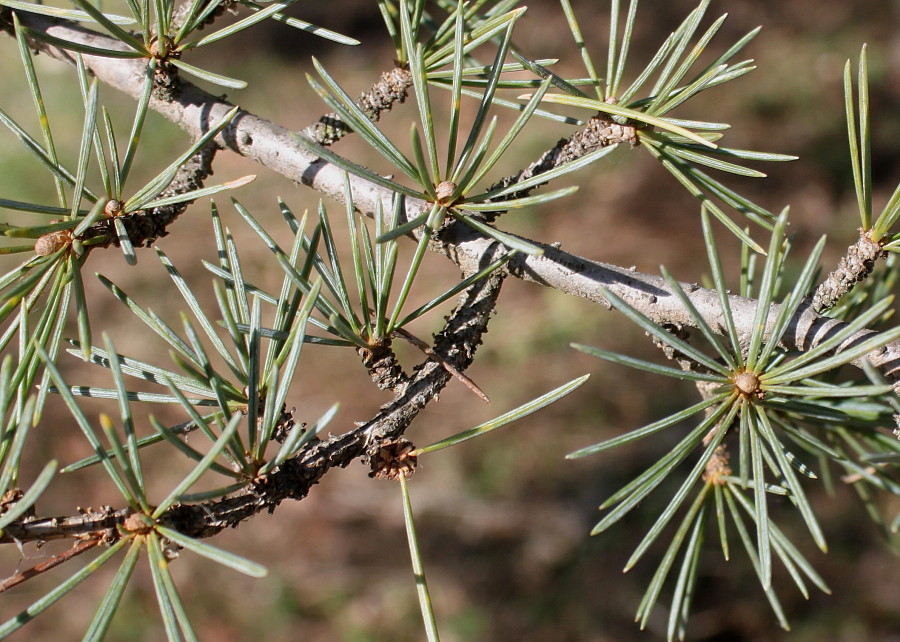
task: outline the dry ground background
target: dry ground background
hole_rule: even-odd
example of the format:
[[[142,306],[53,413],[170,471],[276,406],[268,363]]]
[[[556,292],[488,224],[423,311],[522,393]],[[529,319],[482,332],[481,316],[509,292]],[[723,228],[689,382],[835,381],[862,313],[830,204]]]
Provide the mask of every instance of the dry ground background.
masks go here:
[[[425,460],[411,485],[428,575],[442,632],[447,640],[608,641],[660,639],[666,627],[662,611],[642,635],[630,619],[654,568],[648,558],[625,577],[620,569],[665,497],[662,490],[622,524],[598,538],[588,537],[600,501],[664,452],[665,443],[642,443],[616,455],[566,462],[564,453],[660,417],[693,397],[690,388],[588,358],[567,348],[571,340],[657,359],[643,334],[593,305],[514,280],[505,286],[497,315],[471,374],[494,400],[487,408],[456,383],[415,423],[410,436],[420,445],[474,425],[587,371],[594,376],[576,395],[508,429]],[[765,29],[747,51],[761,67],[750,76],[696,101],[685,116],[735,123],[725,142],[732,146],[801,155],[800,161],[766,168],[771,178],[732,182],[774,211],[789,203],[800,252],[825,232],[832,238],[825,262],[829,266],[853,238],[856,222],[842,110],[841,73],[844,61],[870,42],[876,196],[882,203],[900,174],[900,3],[880,0],[715,1],[709,15],[731,14],[715,43],[727,43],[761,23]],[[403,529],[398,487],[369,479],[362,465],[331,472],[307,499],[218,536],[212,543],[268,565],[270,577],[255,581],[186,554],[173,568],[202,640],[406,641],[423,639]],[[795,631],[788,636],[779,630],[747,562],[724,564],[714,550],[706,554],[689,638],[726,641],[900,640],[900,567],[849,492],[814,497],[833,552],[824,557],[797,531],[806,552],[835,591],[803,601],[780,568],[775,579]],[[699,281],[705,269],[696,203],[645,154],[620,153],[581,177],[581,191],[553,209],[506,215],[504,227],[591,258],[656,272],[663,263],[683,280]],[[312,53],[355,95],[393,64],[373,1],[335,0],[327,3],[300,2],[292,14],[357,37],[363,48],[341,48],[276,25],[257,27],[244,37],[204,51],[201,66],[251,80],[250,88],[229,96],[248,110],[297,130],[324,111],[304,80]],[[351,353],[308,347],[291,403],[303,419],[313,419],[337,399],[343,404],[332,428],[342,431],[384,403]],[[316,196],[225,152],[215,166],[219,181],[259,172],[259,179],[237,197],[273,229],[284,230],[274,202],[279,194],[298,212],[317,203]],[[90,257],[89,270],[103,273],[174,322],[184,305],[173,297],[153,252],[144,250],[135,269],[110,252]],[[210,279],[199,263],[214,256],[207,206],[195,204],[159,243],[201,292],[211,295]],[[100,574],[13,639],[79,639],[106,587],[109,574]],[[120,352],[169,364],[162,345],[146,338],[131,316],[94,281],[88,285],[95,328],[109,330]],[[515,40],[535,56],[578,60],[556,2],[537,0],[520,23]],[[110,634],[113,640],[157,640],[163,637],[148,571],[140,570]],[[61,478],[38,506],[42,514],[70,514],[76,505],[120,504],[98,470]],[[39,198],[49,184],[4,132],[0,134],[0,194],[8,198]],[[692,6],[690,1],[646,2],[640,12],[632,60],[641,64]],[[49,410],[31,456],[33,465],[51,455],[68,463],[86,452],[86,443],[64,414]],[[254,281],[272,285],[280,279],[278,269],[223,197],[218,201]],[[0,40],[2,107],[26,120],[30,104],[9,37]],[[63,122],[73,82],[69,70],[38,57],[53,122]],[[162,167],[152,149],[169,152],[187,144],[181,132],[154,115],[141,170],[147,177]],[[0,597],[0,619],[5,620],[75,569],[64,568]],[[607,4],[575,1],[589,43],[598,58],[605,45]],[[177,461],[148,454],[156,491],[164,494],[185,470]],[[511,158],[533,159],[567,131],[541,125]],[[60,550],[9,549],[0,552],[0,576]],[[65,374],[72,383],[108,384],[103,371],[67,358]],[[448,262],[429,256],[424,267],[430,279],[451,283],[455,276]],[[408,107],[389,116],[386,125],[405,141]],[[417,327],[424,336],[439,327],[440,314]],[[366,159],[349,141],[337,151]],[[719,235],[732,256],[736,247],[724,233]],[[129,106],[119,101],[115,111],[127,119]],[[152,408],[161,418],[176,421],[177,416]]]

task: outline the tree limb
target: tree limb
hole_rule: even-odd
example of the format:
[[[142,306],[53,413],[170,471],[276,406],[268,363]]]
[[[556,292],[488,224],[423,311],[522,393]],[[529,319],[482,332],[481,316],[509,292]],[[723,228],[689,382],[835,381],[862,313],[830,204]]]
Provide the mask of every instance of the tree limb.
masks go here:
[[[600,288],[604,286],[656,323],[677,324],[694,327],[696,323],[662,278],[583,258],[563,251],[557,247],[528,240],[545,251],[542,256],[516,255],[508,264],[509,272],[515,277],[540,284],[610,307]],[[339,202],[344,203],[344,170],[309,153],[299,142],[295,133],[242,109],[215,140],[220,145]],[[172,102],[151,98],[150,107],[195,137],[200,136],[223,117],[234,105],[182,80]],[[439,250],[469,274],[490,253],[495,241],[464,225],[454,224],[442,232]],[[85,64],[100,80],[133,97],[140,94],[145,62],[139,60],[84,56]],[[792,323],[783,340],[785,347],[804,351],[816,346],[843,326],[842,322],[818,315],[810,307],[803,307]],[[32,14],[21,14],[20,20],[31,29],[43,31],[58,38],[109,49],[124,47],[118,41],[78,26]],[[371,217],[380,201],[383,212],[391,212],[392,192],[356,176],[349,176],[354,206]],[[717,292],[683,282],[683,288],[706,322],[718,333],[725,332]],[[729,301],[735,324],[742,337],[749,337],[756,313],[756,300],[730,295]],[[867,359],[892,381],[900,367],[900,340],[868,355]],[[407,198],[405,220],[411,220],[427,206],[424,201]],[[72,62],[71,53],[40,43],[34,44],[56,58]],[[863,330],[850,338],[842,347],[852,346],[873,334]],[[766,327],[771,327],[778,313],[779,305],[772,304]]]
[[[695,326],[693,319],[662,278],[575,256],[550,245],[528,241],[544,250],[543,256],[517,255],[508,264],[509,273],[518,278],[537,283],[611,307],[599,288],[604,286],[655,322]],[[215,140],[222,146],[340,202],[344,202],[344,170],[313,155],[305,149],[293,132],[248,112],[242,110]],[[151,98],[150,107],[195,137],[207,131],[234,106],[183,80],[172,101]],[[444,231],[438,248],[465,272],[482,263],[495,241],[463,225],[454,224]],[[139,95],[145,62],[139,60],[106,58],[84,55],[85,64],[100,80],[133,97]],[[783,340],[785,347],[806,351],[843,327],[842,322],[819,315],[805,306],[794,319]],[[118,41],[75,25],[32,14],[20,14],[21,22],[30,28],[67,40],[109,49],[124,47]],[[392,192],[356,176],[349,176],[354,206],[371,216],[380,201],[384,212],[391,212]],[[725,331],[717,293],[691,284],[681,284],[706,322],[717,332]],[[900,344],[898,340],[868,355],[867,359],[892,381],[900,367]],[[741,336],[749,336],[755,316],[756,300],[730,295],[729,301],[735,323]],[[64,50],[35,41],[36,46],[56,58],[72,63],[72,55]],[[424,201],[407,198],[405,220],[413,219],[426,206]],[[842,347],[857,343],[872,335],[870,331],[861,331],[849,339]],[[768,315],[767,327],[771,328],[779,308],[773,304]]]
[[[176,505],[161,516],[158,523],[171,527],[188,536],[198,538],[211,537],[227,527],[235,527],[243,521],[263,512],[273,512],[284,500],[302,500],[329,469],[336,467],[344,467],[359,457],[371,458],[382,446],[402,436],[419,412],[441,392],[452,376],[445,363],[463,372],[471,365],[492,315],[505,275],[495,273],[464,290],[440,333],[436,335],[433,350],[440,360],[430,358],[418,366],[400,396],[382,407],[374,417],[361,426],[344,434],[310,442],[298,455],[284,462],[277,470],[248,484],[248,489],[238,495],[204,503]],[[80,516],[43,518],[26,517],[4,527],[0,543],[18,543],[68,538],[103,537],[107,540],[117,539],[132,510],[106,507],[98,510],[84,510]],[[503,248],[495,244],[494,251],[498,256],[503,253]]]

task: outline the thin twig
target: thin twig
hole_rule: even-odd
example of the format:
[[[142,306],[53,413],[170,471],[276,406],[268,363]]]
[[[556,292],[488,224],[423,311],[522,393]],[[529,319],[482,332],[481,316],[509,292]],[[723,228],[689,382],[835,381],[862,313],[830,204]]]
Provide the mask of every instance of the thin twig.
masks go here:
[[[555,146],[542,154],[538,159],[526,168],[502,179],[490,187],[489,191],[504,189],[518,183],[544,173],[578,159],[595,150],[624,142],[634,148],[638,143],[637,129],[632,125],[621,125],[602,113],[590,119],[586,125],[568,138],[560,139]],[[540,183],[529,188],[517,191],[504,196],[502,200],[510,200],[524,197],[547,183]],[[492,212],[481,217],[491,223],[504,212]]]
[[[866,279],[873,270],[877,260],[887,255],[880,244],[872,240],[867,231],[860,229],[858,241],[848,248],[846,253],[840,259],[837,267],[816,289],[811,298],[811,304],[814,311],[821,314],[831,309],[847,294],[851,291],[856,284]]]
[[[55,556],[50,559],[24,571],[18,573],[0,582],[0,593],[7,591],[15,586],[56,567],[97,546],[104,541],[104,537],[99,537],[80,542],[66,551]]]
[[[272,513],[284,500],[302,500],[329,469],[346,466],[359,457],[367,458],[377,454],[381,446],[399,438],[428,403],[436,399],[451,378],[447,369],[435,359],[430,358],[417,367],[402,396],[383,406],[372,419],[351,431],[320,441],[312,441],[296,456],[265,477],[253,481],[252,488],[234,496],[198,504],[176,505],[160,517],[159,522],[195,539],[209,537],[262,513]],[[462,292],[442,331],[436,335],[433,350],[440,360],[463,372],[470,365],[488,327],[505,275],[496,273],[473,284]],[[100,511],[86,511],[75,517],[30,518],[7,526],[0,538],[0,543],[18,543],[80,537],[102,531],[115,538],[117,525],[124,524],[133,510],[105,508]]]
[[[402,336],[428,356],[436,360],[451,374],[483,400],[484,402],[489,404],[490,400],[480,387],[469,377],[444,360],[438,355],[434,351],[427,343],[413,335],[403,328],[398,328],[394,332]]]
[[[382,74],[378,81],[367,91],[360,95],[355,102],[368,119],[374,123],[379,121],[383,112],[391,110],[395,103],[404,103],[413,84],[412,75],[408,69],[395,68]],[[303,132],[318,144],[326,147],[335,143],[345,136],[353,131],[336,113],[330,113],[323,116],[315,123],[305,128]]]

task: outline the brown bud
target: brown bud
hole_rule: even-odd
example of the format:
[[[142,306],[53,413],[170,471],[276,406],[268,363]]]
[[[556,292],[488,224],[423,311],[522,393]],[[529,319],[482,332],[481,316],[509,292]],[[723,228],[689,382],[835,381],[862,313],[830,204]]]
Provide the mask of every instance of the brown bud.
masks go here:
[[[751,372],[743,372],[735,377],[734,382],[735,386],[741,394],[748,396],[759,392],[759,380],[756,374]]]
[[[122,525],[123,530],[129,533],[146,534],[153,530],[153,520],[143,513],[136,512],[128,515]]]
[[[54,253],[70,244],[72,240],[71,233],[66,230],[48,233],[38,238],[35,244],[35,253],[39,256],[47,256]]]
[[[162,38],[156,37],[153,38],[150,43],[149,50],[150,54],[154,57],[160,59],[166,58],[171,51],[174,45],[172,39],[166,36]]]
[[[438,203],[442,205],[449,205],[448,201],[457,188],[457,184],[451,181],[441,181],[435,188],[436,195],[438,200]]]
[[[120,201],[116,199],[110,199],[106,204],[104,208],[104,212],[107,217],[113,217],[119,214],[122,210],[124,204]]]

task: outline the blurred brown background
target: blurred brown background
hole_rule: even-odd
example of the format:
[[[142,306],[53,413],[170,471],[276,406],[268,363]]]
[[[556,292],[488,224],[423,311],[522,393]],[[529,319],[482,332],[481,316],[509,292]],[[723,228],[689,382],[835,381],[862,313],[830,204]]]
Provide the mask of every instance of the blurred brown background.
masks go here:
[[[595,306],[533,285],[510,281],[471,375],[494,401],[488,408],[455,382],[416,422],[408,436],[420,445],[475,425],[588,371],[593,377],[575,395],[502,431],[424,459],[411,485],[426,569],[444,640],[605,641],[660,639],[665,636],[667,588],[647,633],[638,631],[631,617],[663,551],[660,545],[626,577],[620,573],[625,561],[666,500],[664,488],[613,530],[590,539],[599,503],[664,453],[673,436],[597,457],[565,462],[565,453],[664,416],[696,399],[690,387],[595,360],[567,348],[572,340],[657,360],[659,356],[641,332]],[[692,101],[676,115],[734,123],[725,145],[800,155],[797,162],[761,167],[770,178],[728,183],[773,211],[790,203],[799,255],[825,232],[831,239],[824,265],[830,266],[854,237],[858,225],[846,146],[841,77],[844,62],[870,42],[874,177],[877,208],[900,178],[900,3],[876,0],[767,2],[715,1],[703,25],[727,11],[731,14],[711,47],[716,54],[759,23],[765,28],[742,56],[757,59],[757,72]],[[268,565],[270,577],[255,581],[186,553],[173,569],[201,640],[403,641],[424,639],[403,527],[398,485],[370,480],[364,466],[329,473],[308,499],[216,537],[211,543]],[[900,640],[898,564],[850,492],[813,494],[832,552],[820,555],[791,513],[784,524],[835,592],[804,600],[780,567],[775,583],[794,630],[782,633],[743,555],[726,565],[711,543],[703,564],[688,638],[708,641],[829,640],[853,642]],[[663,263],[682,280],[697,281],[707,271],[695,201],[648,156],[625,151],[577,176],[581,191],[553,208],[505,215],[502,227],[588,257],[653,272]],[[300,3],[291,14],[356,37],[365,43],[359,48],[339,47],[276,24],[258,26],[243,36],[197,52],[191,63],[252,81],[249,89],[228,96],[250,111],[297,130],[325,111],[304,80],[315,54],[353,96],[393,65],[375,1],[337,0],[326,3]],[[352,352],[306,347],[291,404],[303,420],[313,420],[335,401],[342,403],[333,431],[370,417],[387,398],[372,387]],[[215,164],[217,182],[259,172],[257,182],[236,195],[286,243],[288,236],[274,201],[280,195],[297,213],[317,207],[317,196],[228,153]],[[138,267],[129,269],[113,251],[92,256],[86,274],[100,271],[174,324],[187,305],[175,297],[152,251],[143,250]],[[215,257],[206,207],[196,203],[159,243],[213,307],[211,278],[199,261]],[[535,1],[516,29],[515,41],[534,57],[561,57],[563,73],[579,74],[578,58],[557,2]],[[107,329],[120,352],[169,366],[163,343],[152,340],[94,279],[86,280],[96,338]],[[92,616],[114,569],[106,569],[13,639],[78,639]],[[142,562],[111,633],[111,640],[156,640],[164,638],[148,571]],[[71,514],[76,505],[122,504],[97,469],[60,478],[37,506],[41,514]],[[0,195],[52,202],[51,187],[7,133],[0,133]],[[693,5],[686,0],[642,5],[626,83]],[[72,71],[39,56],[38,65],[53,123],[73,123],[57,143],[74,159],[82,114],[66,107],[74,89]],[[84,438],[53,404],[29,453],[34,465],[52,455],[67,464],[88,452]],[[217,199],[225,221],[236,236],[250,279],[271,289],[281,282],[278,267],[224,198]],[[153,115],[134,187],[160,169],[187,143],[180,131]],[[0,39],[5,95],[0,105],[38,132],[10,38]],[[586,40],[601,67],[607,34],[607,2],[574,2]],[[0,620],[10,617],[75,570],[74,562],[1,597]],[[163,496],[187,469],[160,448],[145,455],[152,492]],[[572,130],[540,122],[509,158],[531,160]],[[2,576],[30,566],[62,548],[14,550],[1,551]],[[69,382],[110,386],[105,371],[64,357]],[[447,261],[428,256],[424,268],[432,282],[451,284],[456,276]],[[388,117],[384,126],[403,142],[414,107],[407,105]],[[129,104],[106,90],[114,114],[129,124]],[[336,150],[379,167],[353,140]],[[173,423],[181,418],[169,409],[135,407]],[[423,337],[440,327],[440,313],[415,329]],[[723,253],[734,258],[738,246],[720,229]],[[93,401],[84,405],[91,416],[109,408]],[[492,179],[518,169],[509,164],[494,171]],[[415,301],[427,300],[428,288],[421,287]],[[899,504],[884,500],[889,516]]]

